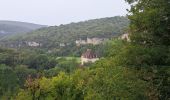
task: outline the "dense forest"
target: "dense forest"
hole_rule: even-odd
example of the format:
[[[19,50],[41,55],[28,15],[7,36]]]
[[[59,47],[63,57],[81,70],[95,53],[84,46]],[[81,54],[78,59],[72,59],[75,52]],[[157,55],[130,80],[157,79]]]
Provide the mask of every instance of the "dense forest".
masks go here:
[[[169,0],[125,0],[132,8],[128,10],[129,14],[127,15],[130,22],[129,28],[124,27],[126,31],[129,35],[130,41],[120,39],[115,37],[106,41],[97,48],[101,50],[102,57],[96,62],[92,64],[88,64],[85,66],[80,66],[80,62],[75,56],[72,58],[60,57],[57,55],[45,52],[42,48],[35,50],[30,49],[2,48],[0,50],[0,99],[5,100],[169,100],[170,98],[170,27],[170,4]],[[61,25],[59,29],[55,30],[57,26],[34,31],[38,34],[33,33],[29,33],[28,36],[22,38],[38,39],[37,37],[45,36],[51,40],[58,38],[53,36],[52,31],[56,30],[62,32],[67,33],[64,27],[68,28],[71,24],[65,26]],[[106,30],[111,31],[106,27],[101,25],[102,30]],[[78,26],[82,23],[72,24],[74,25]],[[74,33],[69,35],[74,38]],[[78,48],[88,48],[91,46],[83,47]],[[122,28],[120,33],[125,31]],[[89,22],[93,27],[93,22]],[[89,26],[84,26],[85,30]],[[97,49],[93,45],[91,48]],[[62,39],[64,43],[67,40]],[[89,37],[94,35],[90,34]],[[43,33],[37,33],[41,31]],[[100,33],[104,33],[101,30]]]

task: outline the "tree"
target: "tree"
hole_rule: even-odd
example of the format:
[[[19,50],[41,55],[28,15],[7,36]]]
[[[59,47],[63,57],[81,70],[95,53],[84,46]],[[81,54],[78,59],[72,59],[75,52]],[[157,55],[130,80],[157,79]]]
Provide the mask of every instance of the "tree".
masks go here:
[[[165,45],[169,46],[170,44],[170,32],[170,4],[169,0],[124,0],[127,1],[130,5],[131,3],[131,8],[129,11],[130,26],[131,32],[131,38],[134,43],[142,44],[155,45]]]
[[[29,75],[36,76],[36,74],[37,74],[35,69],[28,69],[27,66],[21,65],[17,65],[19,66],[16,66],[14,71],[17,76],[17,77],[19,81],[18,82],[20,87],[23,88],[25,83],[26,79]]]
[[[119,99],[134,100],[138,99],[139,100],[143,100],[147,99],[148,89],[148,85],[145,81],[138,79],[138,75],[135,70],[128,69],[128,68],[112,66],[112,64],[110,60],[104,60],[97,63],[95,68],[82,70],[82,69],[77,70],[73,73],[69,75],[63,72],[59,73],[59,75],[49,79],[45,78],[38,79],[27,81],[27,88],[26,88],[18,93],[17,99],[19,98],[23,98],[23,96],[26,96],[30,98],[34,98],[33,100],[39,99],[60,100],[109,100],[114,98]]]
[[[150,93],[150,99],[154,99],[167,100],[170,98],[170,94],[169,90],[166,89],[170,87],[169,81],[170,75],[169,77],[170,55],[170,23],[170,1],[168,0],[124,0],[126,1],[131,5],[131,9],[129,10],[130,28],[130,35],[131,41],[130,46],[126,46],[126,47],[118,57],[121,58],[122,62],[125,61],[126,65],[131,66],[137,66],[138,68],[138,72],[141,73],[140,78],[145,81],[147,81],[150,85],[150,89],[156,91]]]
[[[56,64],[56,61],[53,59],[48,57],[47,55],[43,54],[39,54],[37,55],[32,55],[29,57],[28,58],[26,61],[27,61],[26,64],[27,66],[28,64],[29,68],[37,69],[40,70],[54,68]]]
[[[15,95],[15,92],[16,94],[19,87],[17,83],[18,83],[18,80],[16,75],[11,68],[5,65],[0,65],[0,98],[1,100],[3,96],[4,99],[8,99],[14,95]]]

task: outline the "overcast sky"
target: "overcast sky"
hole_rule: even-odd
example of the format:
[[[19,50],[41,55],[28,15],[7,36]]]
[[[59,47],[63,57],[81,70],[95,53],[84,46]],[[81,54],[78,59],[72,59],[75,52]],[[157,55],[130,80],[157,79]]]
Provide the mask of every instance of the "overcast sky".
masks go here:
[[[53,25],[66,24],[71,22],[75,22],[87,20],[91,19],[107,17],[111,17],[119,15],[126,15],[126,9],[128,8],[128,4],[126,4],[124,0],[0,0],[0,20],[8,20],[19,21],[35,23],[40,24],[49,25]]]

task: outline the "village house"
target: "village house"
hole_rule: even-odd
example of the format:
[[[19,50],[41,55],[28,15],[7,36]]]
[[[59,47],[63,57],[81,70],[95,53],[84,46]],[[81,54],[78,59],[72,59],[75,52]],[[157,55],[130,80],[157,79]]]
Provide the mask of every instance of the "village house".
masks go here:
[[[130,42],[130,38],[128,33],[124,33],[126,34],[121,35],[120,39],[125,40],[129,42]]]
[[[86,63],[93,63],[97,61],[98,60],[99,60],[98,56],[96,56],[98,55],[93,52],[92,51],[91,49],[87,49],[87,51],[82,54],[81,59],[81,65],[84,65]]]

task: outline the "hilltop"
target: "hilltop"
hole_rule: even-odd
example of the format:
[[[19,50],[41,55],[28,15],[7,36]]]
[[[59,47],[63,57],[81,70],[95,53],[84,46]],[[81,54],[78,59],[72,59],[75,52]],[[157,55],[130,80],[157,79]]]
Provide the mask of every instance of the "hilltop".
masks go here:
[[[4,36],[15,35],[13,34],[21,33],[25,33],[30,32],[37,29],[44,27],[47,27],[45,25],[41,25],[30,23],[24,22],[14,21],[0,20],[0,34],[1,38]]]

